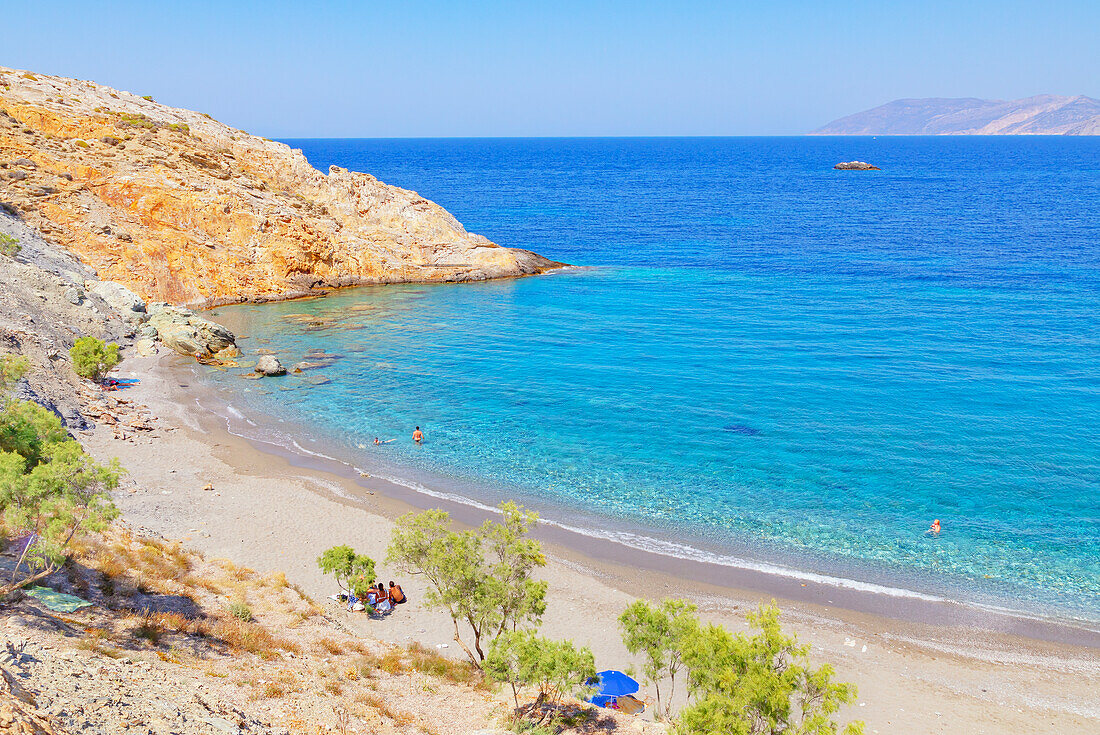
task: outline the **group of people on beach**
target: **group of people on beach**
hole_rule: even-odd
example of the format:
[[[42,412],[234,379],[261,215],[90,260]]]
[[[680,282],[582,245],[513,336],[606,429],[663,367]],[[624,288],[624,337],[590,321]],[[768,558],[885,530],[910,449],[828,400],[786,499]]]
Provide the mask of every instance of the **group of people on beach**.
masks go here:
[[[380,582],[375,585],[370,586],[361,599],[353,592],[347,596],[348,610],[353,611],[364,611],[387,613],[397,605],[406,603],[408,599],[401,587],[391,580],[388,589]]]

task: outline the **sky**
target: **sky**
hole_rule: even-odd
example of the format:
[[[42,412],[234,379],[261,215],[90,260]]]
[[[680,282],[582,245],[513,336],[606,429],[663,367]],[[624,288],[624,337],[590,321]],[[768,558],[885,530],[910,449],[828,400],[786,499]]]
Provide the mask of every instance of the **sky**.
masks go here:
[[[228,124],[268,137],[627,136],[646,135],[798,135],[839,117],[904,97],[970,97],[1012,99],[1042,93],[1100,95],[1100,0],[922,0],[869,2],[770,0],[711,2],[525,0],[469,2],[404,0],[340,2],[72,1],[4,2],[0,65],[91,80],[210,114]]]

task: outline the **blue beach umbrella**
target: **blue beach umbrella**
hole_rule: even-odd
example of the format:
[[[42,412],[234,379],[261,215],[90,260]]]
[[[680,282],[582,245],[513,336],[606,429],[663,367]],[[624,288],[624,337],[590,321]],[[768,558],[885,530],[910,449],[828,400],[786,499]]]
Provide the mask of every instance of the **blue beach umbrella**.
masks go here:
[[[596,677],[588,680],[587,685],[597,687],[597,693],[588,701],[599,706],[606,706],[618,697],[633,694],[639,691],[640,686],[637,681],[620,671],[614,670],[608,670],[597,673]]]

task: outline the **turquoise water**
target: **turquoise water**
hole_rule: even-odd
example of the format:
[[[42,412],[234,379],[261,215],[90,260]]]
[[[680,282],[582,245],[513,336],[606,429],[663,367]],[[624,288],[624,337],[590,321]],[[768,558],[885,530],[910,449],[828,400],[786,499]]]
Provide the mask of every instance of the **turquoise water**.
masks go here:
[[[457,286],[400,286],[354,289],[313,301],[220,308],[216,317],[243,336],[244,349],[270,348],[289,364],[316,347],[342,356],[326,369],[255,383],[212,371],[245,405],[285,419],[278,432],[377,473],[485,502],[513,496],[572,526],[609,528],[696,549],[1017,609],[1100,619],[1100,140],[976,139],[760,139],[460,141],[293,141],[322,169],[335,162],[418,191],[452,210],[472,232],[587,267],[521,280]],[[874,161],[886,170],[872,174],[832,171],[832,163],[853,158]],[[415,424],[428,435],[423,447],[408,441]],[[933,517],[944,523],[938,539],[924,534]],[[374,436],[399,440],[375,448]]]

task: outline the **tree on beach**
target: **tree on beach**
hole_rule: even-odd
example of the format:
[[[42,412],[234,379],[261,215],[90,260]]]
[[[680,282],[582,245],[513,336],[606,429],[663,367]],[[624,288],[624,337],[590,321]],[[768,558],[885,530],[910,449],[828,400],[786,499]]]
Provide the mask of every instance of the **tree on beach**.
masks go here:
[[[357,554],[349,545],[339,545],[327,549],[317,560],[318,565],[324,574],[330,574],[334,576],[340,589],[346,593],[350,592],[361,598],[366,594],[367,587],[375,581],[375,564],[374,560],[364,555]]]
[[[853,684],[833,681],[834,670],[827,664],[815,669],[809,662],[809,646],[799,644],[795,637],[784,634],[779,625],[779,609],[773,604],[748,615],[749,624],[757,631],[751,635],[731,633],[722,626],[707,625],[690,637],[683,651],[683,660],[687,668],[691,703],[680,712],[675,731],[679,735],[709,735],[720,732],[744,735],[860,735],[865,727],[858,720],[841,728],[834,718],[840,706],[854,701],[858,692]]]
[[[526,623],[538,623],[545,609],[546,583],[531,579],[535,569],[547,564],[539,544],[525,537],[537,520],[537,515],[510,502],[499,505],[504,522],[487,521],[477,530],[451,531],[449,514],[439,509],[405,515],[397,521],[387,556],[389,561],[408,573],[424,575],[430,585],[424,601],[431,607],[444,608],[454,624],[454,638],[473,663],[480,666],[485,658],[484,645],[507,630],[514,630]],[[473,637],[472,648],[461,638],[460,621],[468,626]]]
[[[698,634],[699,622],[695,616],[696,606],[683,600],[666,599],[658,605],[652,605],[643,600],[636,601],[627,607],[619,618],[624,645],[631,654],[642,654],[644,658],[642,669],[643,675],[656,690],[656,705],[655,712],[658,718],[671,719],[672,699],[675,693],[676,677],[686,667],[682,654],[694,636]],[[669,679],[670,684],[662,705],[661,681]]]
[[[578,648],[570,641],[557,641],[537,636],[532,630],[504,631],[493,640],[483,667],[490,679],[510,685],[515,705],[513,722],[520,716],[519,689],[525,687],[538,687],[538,698],[527,711],[537,715],[533,720],[537,723],[554,716],[563,697],[570,695],[582,697],[588,692],[586,684],[596,673],[593,653],[588,647]]]

